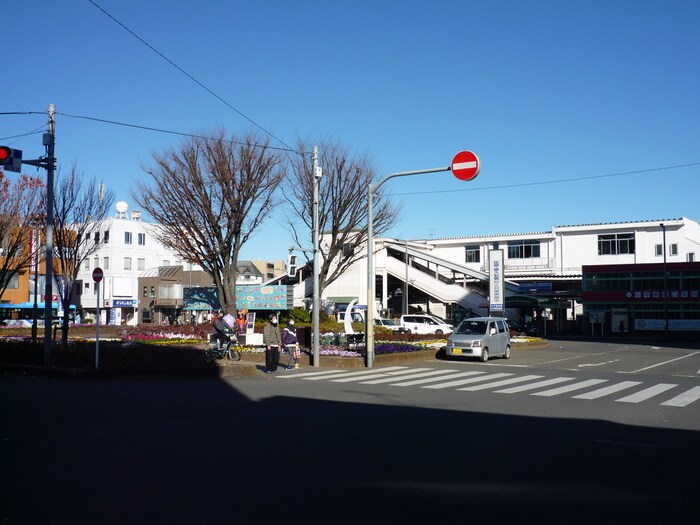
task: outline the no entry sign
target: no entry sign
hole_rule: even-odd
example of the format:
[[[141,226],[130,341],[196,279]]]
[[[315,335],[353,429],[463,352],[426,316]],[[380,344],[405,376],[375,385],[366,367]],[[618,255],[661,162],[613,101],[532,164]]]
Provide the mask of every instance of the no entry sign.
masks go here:
[[[451,170],[456,178],[465,181],[469,181],[473,179],[478,175],[480,168],[480,163],[476,154],[470,151],[460,151],[453,159],[451,165]]]
[[[93,270],[92,275],[93,281],[96,283],[100,283],[103,278],[103,271],[101,268],[97,267]]]

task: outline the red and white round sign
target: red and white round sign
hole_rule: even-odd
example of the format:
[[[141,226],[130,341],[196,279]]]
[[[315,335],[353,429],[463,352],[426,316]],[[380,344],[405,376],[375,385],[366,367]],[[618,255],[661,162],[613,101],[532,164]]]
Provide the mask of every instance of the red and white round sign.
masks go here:
[[[93,270],[92,275],[93,281],[96,283],[100,283],[103,278],[103,271],[101,268],[97,267]]]
[[[480,166],[479,159],[476,154],[470,151],[460,151],[453,159],[451,165],[451,170],[456,178],[465,181],[473,180],[479,174]]]

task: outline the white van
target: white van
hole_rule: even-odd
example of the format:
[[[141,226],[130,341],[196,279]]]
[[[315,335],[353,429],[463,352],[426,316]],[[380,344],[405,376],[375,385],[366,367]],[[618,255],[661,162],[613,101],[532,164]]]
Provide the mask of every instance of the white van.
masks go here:
[[[436,317],[425,314],[413,314],[411,315],[403,315],[401,318],[401,324],[409,333],[422,334],[433,334],[440,335],[452,332],[453,330],[453,326]]]
[[[463,320],[449,337],[446,349],[447,358],[462,357],[479,357],[482,362],[486,362],[490,357],[501,356],[508,360],[511,353],[509,328],[505,319],[498,317],[478,317]]]

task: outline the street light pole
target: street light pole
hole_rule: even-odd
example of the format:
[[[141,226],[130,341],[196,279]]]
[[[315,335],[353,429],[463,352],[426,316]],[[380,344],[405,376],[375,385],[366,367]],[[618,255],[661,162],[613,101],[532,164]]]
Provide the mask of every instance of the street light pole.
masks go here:
[[[312,339],[313,367],[319,367],[320,365],[320,299],[320,270],[319,237],[320,233],[319,216],[319,191],[320,181],[322,177],[322,169],[318,164],[318,148],[314,145],[312,158],[313,166],[313,208],[312,212],[313,216],[313,295],[312,328],[313,332]]]
[[[367,296],[366,337],[367,367],[373,367],[374,363],[374,316],[375,294],[375,282],[373,258],[374,250],[373,227],[373,197],[375,192],[388,180],[392,178],[406,176],[449,171],[451,166],[439,168],[395,173],[387,176],[374,185],[370,183],[368,186],[368,206],[367,221],[368,227],[367,250]]]

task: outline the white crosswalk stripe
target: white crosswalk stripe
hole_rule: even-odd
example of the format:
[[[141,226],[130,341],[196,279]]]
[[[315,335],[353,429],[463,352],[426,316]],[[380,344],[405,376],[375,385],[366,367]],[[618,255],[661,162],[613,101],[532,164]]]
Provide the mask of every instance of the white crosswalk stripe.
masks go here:
[[[660,405],[667,406],[684,407],[696,400],[700,398],[700,387],[695,387],[677,396],[672,399],[662,403]]]
[[[639,381],[625,381],[620,383],[619,383],[588,392],[580,395],[573,396],[573,398],[591,400],[606,396],[632,387],[643,383]]]
[[[573,399],[595,400],[637,387],[643,388],[613,401],[625,403],[640,403],[651,399],[678,387],[678,384],[660,383],[645,387],[643,381],[622,381],[613,383],[606,379],[596,379],[578,380],[574,377],[563,376],[541,379],[546,376],[532,374],[520,375],[505,372],[489,373],[485,371],[473,370],[461,372],[455,369],[438,369],[423,367],[392,366],[383,368],[356,370],[318,370],[277,376],[278,379],[298,379],[314,381],[326,380],[337,383],[348,383],[353,382],[364,385],[374,385],[385,384],[398,387],[418,386],[425,389],[439,390],[452,388],[457,391],[473,392],[491,390],[495,393],[510,394],[529,392],[531,396],[551,397],[586,390],[570,397]],[[700,385],[676,394],[673,398],[660,402],[661,406],[678,407],[685,407],[700,400]],[[591,390],[590,388],[603,383],[610,384]]]
[[[638,403],[644,401],[678,386],[679,385],[661,383],[645,389],[636,393],[616,400],[617,402]]]
[[[362,371],[356,372],[346,372],[343,377],[363,376],[367,375],[368,371],[364,368]],[[380,369],[372,373],[385,373],[389,371],[400,369],[404,369],[408,367],[397,366],[392,367],[387,367]],[[324,374],[316,376],[303,378],[306,380],[318,380],[327,379],[328,377]],[[332,375],[331,378],[335,378]]]
[[[470,371],[471,372],[451,373],[446,375],[444,374],[440,376],[427,378],[428,379],[417,379],[413,381],[396,383],[392,383],[391,387],[392,386],[398,386],[403,387],[412,386],[445,380],[449,379],[453,379],[459,377],[471,376],[476,375],[483,374],[486,372]]]
[[[402,378],[400,377],[395,377],[404,374],[408,374],[414,370],[411,369],[404,370],[393,371],[386,373],[379,373],[379,371],[372,372],[366,371],[365,375],[351,375],[351,377],[346,376],[339,379],[333,378],[332,377],[331,381],[336,382],[350,382],[357,381],[357,382],[370,379],[369,380],[377,378],[397,380]],[[393,376],[388,378],[387,376]]]
[[[509,394],[523,392],[557,384],[568,381],[574,380],[576,378],[568,377],[557,377],[559,378],[554,378],[537,382],[501,390],[497,390],[496,393],[505,393]]]
[[[484,390],[492,388],[497,388],[504,385],[528,381],[535,379],[538,379],[544,377],[540,375],[525,375],[527,376],[516,377],[474,386],[463,388],[456,389],[462,391],[475,391]]]
[[[456,370],[442,370],[420,369],[414,369],[410,372],[414,372],[417,370],[430,370],[407,375],[400,378],[401,380],[421,378],[438,375],[444,376],[446,372],[456,372]],[[378,384],[392,382],[396,381],[398,379],[395,377],[389,377],[368,381],[364,381],[360,384]]]
[[[444,389],[471,383],[484,381],[504,377],[511,376],[514,374],[508,373],[496,373],[493,374],[482,376],[459,380],[449,382],[436,385],[430,385],[422,387],[428,389]]]
[[[596,379],[592,379],[573,384],[560,387],[531,394],[532,395],[549,397],[566,393],[573,391],[582,389],[591,386],[602,383],[607,382],[607,380]]]

